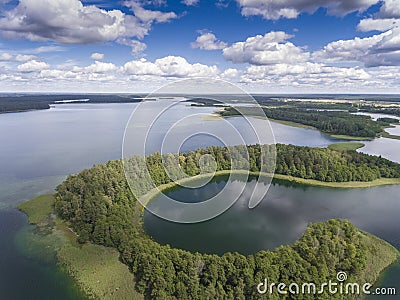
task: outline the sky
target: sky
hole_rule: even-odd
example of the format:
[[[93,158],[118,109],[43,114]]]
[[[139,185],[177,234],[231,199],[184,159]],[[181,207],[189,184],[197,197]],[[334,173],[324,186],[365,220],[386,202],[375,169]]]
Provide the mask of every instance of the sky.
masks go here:
[[[400,93],[400,0],[176,0],[115,0],[0,0],[0,92],[57,92],[148,93],[177,80],[196,77],[225,80],[253,93]]]

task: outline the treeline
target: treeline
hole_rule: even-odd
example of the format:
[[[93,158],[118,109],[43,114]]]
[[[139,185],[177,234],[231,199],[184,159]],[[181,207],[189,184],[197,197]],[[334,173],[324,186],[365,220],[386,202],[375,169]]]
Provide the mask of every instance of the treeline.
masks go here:
[[[50,108],[49,104],[45,101],[37,100],[39,101],[28,101],[17,99],[12,99],[0,97],[0,113],[16,112],[32,110],[46,109]]]
[[[321,110],[319,111],[307,109],[291,108],[263,108],[265,115],[269,118],[278,120],[289,121],[298,123],[314,127],[325,133],[337,135],[345,135],[357,137],[365,137],[374,138],[383,131],[381,124],[373,120],[368,116],[351,114],[346,111],[333,111]],[[241,114],[234,108],[230,107],[221,112],[221,116],[233,116]],[[240,108],[241,113],[247,115],[251,115],[255,113],[254,108],[249,107],[247,108]]]
[[[380,122],[385,125],[388,125],[400,123],[400,120],[399,119],[384,117],[386,118],[378,118],[377,121]]]
[[[281,108],[287,107],[303,109],[316,110],[340,110],[352,112],[356,112],[358,109],[350,102],[337,102],[333,103],[329,102],[318,102],[318,100],[300,101],[291,99],[287,100],[279,99],[268,99],[257,97],[255,97],[256,100],[260,105],[270,107],[283,107]]]
[[[365,181],[370,181],[381,178],[400,178],[400,164],[391,161],[384,158],[365,154],[354,151],[347,151],[339,152],[323,148],[302,147],[290,145],[283,145],[277,144],[277,154],[276,169],[275,173],[308,179],[313,179],[321,181],[330,182]]]
[[[305,282],[313,282],[319,286],[324,282],[335,280],[337,271],[344,271],[350,276],[349,280],[363,277],[368,254],[359,231],[347,221],[336,220],[310,225],[301,239],[292,246],[282,246],[274,251],[261,251],[253,255],[244,256],[238,253],[227,253],[221,256],[195,253],[158,244],[145,234],[142,227],[142,208],[132,195],[127,185],[120,161],[112,161],[104,165],[99,165],[73,176],[69,176],[57,189],[58,194],[56,198],[55,207],[58,215],[69,222],[74,231],[78,234],[80,242],[90,241],[94,243],[118,249],[121,254],[122,261],[129,266],[136,279],[136,290],[149,299],[282,299],[278,293],[259,295],[255,287],[267,277],[270,283],[296,283],[300,286]],[[327,290],[322,295],[308,294],[292,297],[298,299],[342,299],[342,295],[330,295]]]
[[[0,96],[0,113],[16,112],[40,109],[49,109],[51,104],[55,104],[56,101],[71,100],[76,100],[89,99],[88,103],[128,103],[142,101],[139,99],[135,99],[140,96],[132,95],[118,95],[96,94],[74,94],[70,95],[64,94],[62,95],[29,95],[7,96]]]
[[[179,174],[183,174],[181,170],[190,176],[199,175],[201,170],[198,161],[204,154],[209,154],[215,159],[215,171],[230,170],[249,170],[253,172],[260,172],[261,160],[266,169],[272,172],[274,163],[276,163],[275,173],[307,179],[313,179],[326,182],[370,181],[381,178],[400,178],[400,164],[391,161],[384,158],[351,151],[338,152],[325,148],[316,148],[281,144],[277,144],[275,148],[267,145],[258,145],[223,147],[213,146],[175,155],[169,154],[163,156],[159,153],[151,154],[144,163],[140,157],[132,157],[126,166],[128,171],[131,166],[135,166],[136,172],[128,172],[138,174],[138,178],[132,181],[135,190],[140,191],[144,189],[150,190],[153,186],[141,187],[141,180],[145,175],[138,171],[148,169],[152,180],[157,185],[169,183],[171,175],[175,180],[182,178]],[[212,165],[206,162],[203,166],[206,170],[207,166],[212,168],[208,171],[213,171]],[[272,158],[276,152],[276,161]],[[169,170],[169,176],[164,168]],[[265,155],[261,155],[262,151]]]
[[[225,147],[212,146],[185,153],[160,155],[160,153],[154,153],[146,158],[135,156],[126,159],[124,164],[129,184],[136,196],[144,195],[157,186],[188,177],[210,172],[229,170],[248,170],[252,172],[259,172],[261,167],[268,173],[274,173],[306,179],[312,179],[327,182],[340,182],[359,181],[366,182],[381,178],[400,178],[400,165],[384,158],[351,151],[336,151],[325,148],[317,148],[279,144],[274,147],[270,145],[244,145]]]
[[[400,108],[395,108],[377,107],[372,105],[366,106],[368,105],[364,105],[362,106],[361,106],[359,111],[364,112],[372,113],[376,113],[392,115],[399,116],[400,118]]]

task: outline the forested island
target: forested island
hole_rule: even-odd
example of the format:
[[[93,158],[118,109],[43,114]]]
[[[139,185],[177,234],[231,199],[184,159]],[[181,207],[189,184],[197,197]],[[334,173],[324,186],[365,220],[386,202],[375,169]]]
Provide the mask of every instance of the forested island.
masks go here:
[[[61,227],[72,228],[73,236],[82,246],[62,248],[58,255],[62,265],[81,283],[87,293],[95,298],[111,299],[117,295],[121,297],[155,299],[261,299],[255,287],[267,277],[271,282],[295,283],[312,282],[319,284],[335,278],[338,271],[347,272],[350,281],[365,282],[375,282],[381,272],[398,258],[398,251],[385,242],[356,228],[345,220],[333,220],[309,225],[303,236],[293,245],[280,247],[273,251],[264,250],[252,255],[245,256],[239,253],[227,253],[221,256],[210,254],[193,253],[158,243],[150,238],[143,229],[143,209],[131,192],[126,181],[121,161],[111,161],[68,177],[57,189],[56,196],[25,203],[20,208],[32,216],[31,223],[46,223],[52,211],[64,221],[56,221],[59,231]],[[379,179],[394,179],[399,183],[400,165],[379,157],[362,154],[354,151],[343,151],[287,145],[277,145],[277,173],[329,182],[369,181]],[[79,266],[80,258],[87,256],[87,243],[110,247],[117,250],[121,261],[128,266],[133,276],[134,290],[124,289],[112,279],[113,285],[99,291],[98,284],[88,281],[88,274]],[[179,154],[180,164],[183,170],[191,176],[199,174],[198,156],[205,154],[213,155],[217,164],[217,170],[228,170],[232,167],[229,158],[231,154],[240,155],[248,150],[249,156],[247,161],[243,158],[243,166],[256,173],[260,164],[260,144],[250,146],[212,147]],[[170,182],[161,163],[162,157],[158,152],[147,157],[145,161],[157,186]],[[322,295],[302,295],[304,299],[319,299],[323,297],[331,299],[343,299],[343,295],[332,295],[327,292]],[[89,256],[98,255],[92,262],[102,261],[103,252],[92,249]],[[129,278],[119,265],[109,276],[123,276]],[[279,299],[281,295],[273,294],[267,299]],[[42,211],[42,217],[37,217],[38,210]],[[139,156],[131,159],[140,160]],[[42,209],[45,202],[47,209]],[[348,299],[356,298],[349,295]]]
[[[337,110],[317,109],[285,107],[279,107],[273,108],[263,107],[263,111],[268,118],[275,120],[285,121],[310,126],[334,137],[365,140],[372,139],[381,135],[384,133],[384,128],[392,123],[396,123],[397,119],[391,119],[387,118],[374,121],[370,116],[353,114],[348,111]],[[241,115],[246,115],[250,116],[259,114],[259,109],[251,107],[241,107],[240,110],[233,107],[226,107],[219,115],[226,117]]]
[[[118,95],[114,94],[110,95],[102,94],[59,94],[39,95],[32,94],[28,95],[6,95],[0,96],[0,113],[20,112],[34,110],[49,109],[51,105],[58,103],[63,103],[64,101],[76,103],[129,103],[140,102],[142,99],[137,95]]]

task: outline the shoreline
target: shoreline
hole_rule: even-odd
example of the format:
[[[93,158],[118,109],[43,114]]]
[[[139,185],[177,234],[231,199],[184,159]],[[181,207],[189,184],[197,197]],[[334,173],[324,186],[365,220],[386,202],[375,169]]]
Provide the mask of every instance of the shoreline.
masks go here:
[[[314,130],[318,131],[322,134],[332,139],[338,140],[353,141],[372,141],[381,137],[400,140],[400,136],[388,134],[385,130],[379,135],[375,137],[368,137],[354,136],[344,135],[332,134],[324,132],[315,127],[296,122],[269,118],[267,116],[267,120],[272,122],[291,127],[298,128]],[[236,115],[222,116],[218,110],[210,115],[210,118],[204,118],[205,121],[212,120],[216,120],[226,118],[236,117],[240,117],[240,115]],[[260,117],[250,115],[249,117],[260,118]]]
[[[45,194],[34,198],[18,205],[18,210],[28,216],[28,223],[35,226],[38,230],[39,234],[34,234],[33,238],[38,240],[39,244],[43,245],[49,253],[54,253],[57,263],[57,267],[71,278],[86,299],[99,299],[112,300],[116,298],[138,300],[144,298],[135,289],[135,278],[134,273],[130,272],[129,267],[120,261],[120,254],[117,249],[94,244],[93,242],[79,244],[77,240],[78,236],[71,228],[68,223],[62,220],[56,215],[54,207],[55,194]]]
[[[54,194],[49,194],[36,197],[23,203],[17,207],[28,216],[30,224],[34,225],[40,230],[49,226],[49,218],[54,222],[51,232],[48,236],[52,236],[60,240],[61,245],[50,245],[56,254],[58,267],[67,273],[78,286],[88,299],[115,299],[115,297],[126,299],[144,299],[144,296],[135,291],[135,277],[128,267],[119,260],[120,254],[117,249],[98,245],[91,242],[79,244],[76,236],[65,221],[61,220],[54,212]],[[398,261],[400,257],[399,250],[384,240],[363,230],[357,229],[361,238],[361,242],[367,250],[366,267],[364,271],[359,274],[361,280],[376,284],[387,269]],[[48,209],[43,212],[42,207],[52,208],[50,214]],[[378,258],[374,253],[382,253]],[[39,239],[43,237],[39,235],[34,236]],[[321,223],[330,222],[326,220]]]
[[[302,184],[308,186],[320,187],[335,188],[345,189],[356,188],[368,188],[387,185],[400,185],[400,178],[382,178],[367,182],[358,181],[340,182],[327,182],[290,176],[291,175],[273,174],[273,179],[281,180],[293,183]],[[203,174],[192,177],[181,179],[174,182],[167,183],[154,188],[138,199],[141,204],[145,206],[161,193],[167,190],[194,180],[198,180],[204,178],[209,177],[210,173]],[[243,175],[265,177],[272,178],[271,174],[256,172],[248,172],[240,170],[224,170],[215,172],[213,178],[220,176],[225,176],[234,173],[238,175]]]

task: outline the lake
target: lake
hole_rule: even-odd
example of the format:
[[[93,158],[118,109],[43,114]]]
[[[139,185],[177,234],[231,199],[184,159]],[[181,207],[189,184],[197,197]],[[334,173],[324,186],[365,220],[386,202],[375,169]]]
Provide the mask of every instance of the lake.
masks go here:
[[[385,186],[357,189],[343,189],[308,186],[279,180],[275,180],[262,202],[254,209],[248,209],[248,200],[256,181],[250,178],[241,196],[233,206],[223,214],[207,222],[184,225],[163,220],[146,211],[144,217],[145,228],[148,234],[161,243],[188,250],[209,253],[222,254],[229,251],[235,251],[245,254],[255,253],[263,249],[273,250],[280,245],[292,244],[304,233],[308,222],[319,222],[334,218],[344,218],[349,220],[359,228],[374,234],[400,249],[400,238],[398,230],[400,227],[398,197],[400,190],[400,186]],[[165,195],[177,201],[185,202],[189,201],[202,202],[219,193],[225,185],[227,180],[226,176],[215,177],[211,182],[200,188],[193,189],[181,187],[176,187],[157,197],[149,205],[152,211],[172,209],[164,204]],[[243,185],[236,181],[230,185],[227,193],[240,194]]]
[[[380,155],[393,161],[400,163],[400,140],[391,139],[385,138],[380,138],[370,141],[361,141],[366,145],[357,151],[361,152],[374,155]],[[361,112],[355,114],[370,116],[373,120],[377,120],[379,118],[392,118],[400,120],[400,117],[395,116],[386,114],[370,113],[365,113]],[[397,125],[392,128],[385,129],[386,132],[393,135],[400,135],[400,125]]]
[[[69,278],[57,268],[54,259],[44,259],[30,242],[33,227],[28,225],[26,216],[16,209],[17,204],[32,198],[40,194],[53,192],[55,187],[70,173],[76,173],[95,164],[121,158],[121,146],[125,125],[132,111],[137,104],[60,104],[48,110],[6,114],[0,114],[0,135],[2,139],[0,150],[0,229],[2,238],[0,242],[0,287],[2,299],[77,299],[81,296]],[[335,141],[315,130],[291,127],[275,123],[271,123],[277,142],[324,147]],[[208,107],[191,107],[184,103],[174,106],[175,111],[171,118],[166,118],[155,133],[154,143],[149,143],[148,153],[154,152],[159,144],[157,138],[165,133],[177,117],[198,113],[212,113],[215,109]],[[183,145],[182,151],[218,143],[215,139],[206,140],[193,138]],[[204,130],[218,126],[220,120],[205,120],[200,116],[191,125],[201,126]],[[294,187],[274,186],[271,191],[279,190],[283,193],[287,193],[287,201],[290,201]],[[346,217],[349,213],[349,207],[344,206],[342,211],[337,211],[337,217]],[[240,127],[242,121],[237,117],[229,121]],[[353,190],[354,195],[367,195],[367,191]],[[374,151],[382,151],[391,147],[396,147],[400,144],[393,144]],[[185,135],[189,129],[185,126],[177,131]],[[251,238],[246,236],[235,235],[237,240]],[[318,195],[325,200],[325,193],[322,189]],[[265,232],[255,223],[256,232]],[[364,211],[359,207],[353,207],[353,212]],[[374,204],[367,202],[365,211]],[[254,249],[263,245],[255,242]],[[376,203],[376,209],[381,209],[379,203],[371,200]],[[304,223],[295,234],[301,233]],[[375,221],[370,220],[372,228]],[[317,199],[307,190],[311,197]],[[382,198],[380,193],[377,199]]]

